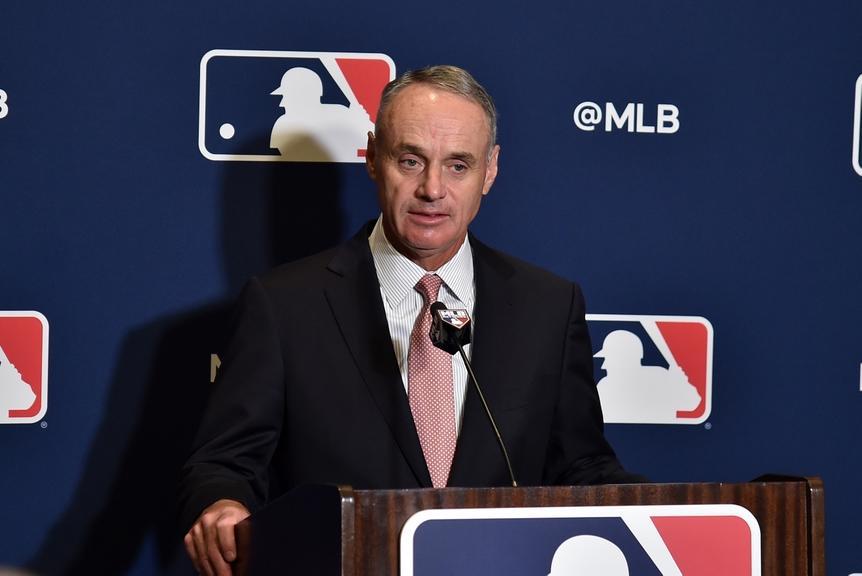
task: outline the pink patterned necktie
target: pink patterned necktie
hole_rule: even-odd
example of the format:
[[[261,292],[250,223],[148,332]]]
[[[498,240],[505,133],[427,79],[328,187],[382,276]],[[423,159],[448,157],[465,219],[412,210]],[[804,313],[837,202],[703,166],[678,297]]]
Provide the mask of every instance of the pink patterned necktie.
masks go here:
[[[452,357],[446,352],[435,347],[429,337],[431,322],[430,305],[436,301],[442,280],[438,275],[426,274],[417,284],[415,288],[423,297],[424,305],[418,316],[411,335],[408,357],[408,394],[410,407],[434,488],[446,486],[456,445],[457,435],[455,421],[452,373]]]

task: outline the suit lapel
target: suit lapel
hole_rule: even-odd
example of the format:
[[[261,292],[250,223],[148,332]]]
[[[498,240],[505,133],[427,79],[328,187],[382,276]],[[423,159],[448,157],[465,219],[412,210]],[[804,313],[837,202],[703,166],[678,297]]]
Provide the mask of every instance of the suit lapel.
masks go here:
[[[476,288],[476,305],[474,313],[476,320],[471,356],[471,361],[477,378],[493,411],[496,388],[506,377],[506,364],[502,359],[511,357],[516,353],[511,326],[507,319],[511,317],[510,311],[513,304],[511,281],[514,270],[494,252],[471,236],[470,240],[474,255],[474,269]],[[461,429],[449,481],[450,485],[472,486],[506,482],[505,465],[490,424],[471,381],[468,386]]]
[[[430,487],[431,481],[405,393],[393,348],[380,293],[379,283],[368,243],[372,223],[364,228],[338,251],[328,267],[333,274],[333,280],[326,289],[326,296],[336,321],[366,385],[388,425],[404,457],[420,485]]]

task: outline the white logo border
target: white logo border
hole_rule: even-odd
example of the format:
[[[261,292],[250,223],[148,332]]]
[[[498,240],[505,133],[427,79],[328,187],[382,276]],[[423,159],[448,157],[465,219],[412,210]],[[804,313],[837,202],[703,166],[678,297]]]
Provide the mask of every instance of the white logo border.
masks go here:
[[[390,82],[395,76],[395,63],[388,55],[380,53],[319,52],[297,51],[242,50],[222,49],[214,49],[207,52],[202,58],[200,64],[199,115],[198,147],[202,155],[209,160],[218,161],[246,161],[269,162],[284,162],[285,160],[279,155],[227,154],[218,154],[210,152],[206,147],[205,139],[206,125],[206,90],[207,64],[214,57],[226,56],[230,57],[283,58],[320,58],[321,54],[334,58],[369,59],[377,59],[386,61],[390,69]]]
[[[860,164],[860,141],[862,129],[862,74],[860,74],[855,84],[854,118],[853,131],[852,164],[855,171],[859,176],[862,176],[862,164]]]
[[[13,420],[4,420],[0,421],[0,425],[9,424],[30,424],[38,422],[42,420],[47,412],[48,402],[48,389],[49,341],[49,323],[46,317],[41,313],[35,310],[19,311],[4,311],[0,310],[0,318],[17,318],[24,317],[37,319],[42,325],[42,364],[41,397],[41,406],[39,412],[34,416],[23,418],[16,418]]]
[[[443,509],[430,509],[417,512],[406,521],[400,534],[401,576],[412,576],[414,563],[413,544],[416,532],[423,523],[432,520],[520,519],[527,518],[549,519],[554,518],[592,518],[607,517],[622,518],[630,529],[635,526],[655,528],[650,521],[646,526],[640,516],[730,516],[739,518],[746,522],[751,533],[751,558],[752,576],[761,576],[761,530],[758,521],[751,511],[737,504],[693,504],[687,505],[582,506]],[[638,538],[639,543],[644,546],[651,559],[664,554],[667,548],[660,540],[651,537],[645,542]],[[671,558],[672,568],[662,573],[680,574],[675,562]]]
[[[697,425],[706,422],[710,416],[712,411],[714,330],[712,324],[707,318],[699,316],[651,315],[603,314],[585,314],[586,322],[596,321],[640,322],[644,320],[656,322],[661,321],[673,321],[699,323],[705,326],[707,330],[707,346],[708,352],[706,364],[706,381],[705,390],[706,402],[704,414],[698,418],[675,421],[672,425]]]

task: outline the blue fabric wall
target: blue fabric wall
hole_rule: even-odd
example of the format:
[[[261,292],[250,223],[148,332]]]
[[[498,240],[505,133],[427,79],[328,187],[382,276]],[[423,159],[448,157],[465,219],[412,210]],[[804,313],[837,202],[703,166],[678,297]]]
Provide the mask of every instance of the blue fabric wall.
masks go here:
[[[199,65],[211,49],[385,53],[400,71],[436,63],[456,63],[472,71],[495,97],[500,111],[500,174],[472,230],[485,241],[583,284],[591,313],[704,316],[715,327],[712,413],[699,425],[608,425],[608,433],[626,466],[660,481],[745,481],[765,472],[821,475],[827,494],[827,559],[830,575],[862,571],[859,542],[862,379],[862,177],[853,168],[854,108],[862,65],[862,4],[849,0],[740,2],[635,1],[430,4],[249,2],[125,3],[6,2],[0,14],[0,83],[7,113],[0,121],[0,310],[39,310],[50,322],[50,405],[41,423],[0,425],[0,563],[54,573],[87,564],[93,574],[169,574],[189,571],[173,531],[174,474],[198,420],[225,311],[246,276],[338,242],[378,212],[363,165],[211,161],[198,150]],[[644,103],[645,123],[654,125],[659,103],[678,108],[679,130],[670,134],[578,129],[572,117],[577,104],[587,101],[622,109],[629,103]],[[240,88],[260,73],[250,68],[224,81]],[[259,131],[236,150],[252,149],[269,134]]]

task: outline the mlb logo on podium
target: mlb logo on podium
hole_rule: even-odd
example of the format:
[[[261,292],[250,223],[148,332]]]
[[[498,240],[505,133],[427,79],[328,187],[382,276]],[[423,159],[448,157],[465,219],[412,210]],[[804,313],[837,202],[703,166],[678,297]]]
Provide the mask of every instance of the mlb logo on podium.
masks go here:
[[[696,424],[704,422],[710,416],[712,389],[713,332],[711,323],[704,317],[586,314],[593,345],[594,367],[605,423],[661,424]]]
[[[30,311],[0,311],[0,424],[33,423],[42,419],[47,410],[48,342],[48,321],[40,312]]]
[[[502,574],[541,576],[599,575],[604,576],[761,576],[761,533],[759,524],[750,511],[737,505],[706,505],[595,506],[528,508],[427,509],[414,514],[403,526],[400,544],[401,576],[498,576]]]
[[[203,56],[200,65],[199,149],[207,159],[221,161],[363,163],[365,158],[368,132],[373,132],[383,87],[396,76],[392,59],[384,54],[241,50],[212,50]]]

